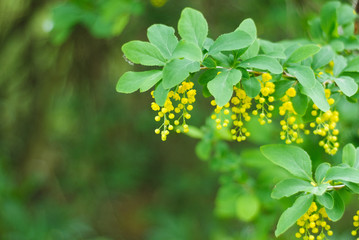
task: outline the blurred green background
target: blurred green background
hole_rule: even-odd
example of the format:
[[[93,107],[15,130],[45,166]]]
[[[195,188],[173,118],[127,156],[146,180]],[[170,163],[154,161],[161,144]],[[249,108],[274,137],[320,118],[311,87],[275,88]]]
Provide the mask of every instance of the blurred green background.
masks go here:
[[[220,141],[216,146],[216,158],[209,164],[198,159],[194,145],[199,141],[184,135],[171,136],[164,144],[154,132],[156,125],[150,107],[151,97],[149,93],[127,95],[115,93],[115,86],[119,76],[128,70],[141,68],[127,64],[120,47],[126,42],[137,39],[146,40],[146,29],[156,22],[175,27],[183,7],[192,7],[202,11],[209,24],[209,34],[213,39],[222,33],[233,31],[243,19],[250,17],[255,20],[260,38],[276,41],[284,39],[307,37],[306,26],[307,20],[317,14],[324,0],[228,0],[224,1],[206,0],[141,0],[73,0],[69,1],[41,0],[1,0],[0,5],[0,172],[0,239],[9,240],[76,239],[103,240],[108,239],[129,240],[146,239],[150,240],[249,239],[272,239],[274,227],[280,213],[291,201],[272,201],[269,196],[279,170],[269,167],[270,171],[262,171],[266,165],[256,151],[258,145],[269,143],[278,132],[274,127],[253,136],[253,142],[228,145]],[[261,213],[253,220],[246,223],[231,215],[231,210],[226,210],[227,195],[237,191],[237,195],[254,189],[261,200]],[[353,114],[351,109],[343,105],[343,111],[350,113],[343,125],[348,129],[343,139],[358,144],[358,111]],[[211,110],[208,99],[199,98],[191,124],[203,126]],[[221,197],[216,198],[218,188],[233,177],[233,171],[238,174],[241,184],[228,184],[218,192]],[[343,220],[342,229],[350,229],[352,211]],[[220,159],[228,159],[228,166],[217,166]],[[323,156],[316,152],[318,164]],[[306,146],[309,151],[312,143],[309,139]],[[244,160],[239,164],[239,151]],[[293,239],[290,234],[282,239]]]

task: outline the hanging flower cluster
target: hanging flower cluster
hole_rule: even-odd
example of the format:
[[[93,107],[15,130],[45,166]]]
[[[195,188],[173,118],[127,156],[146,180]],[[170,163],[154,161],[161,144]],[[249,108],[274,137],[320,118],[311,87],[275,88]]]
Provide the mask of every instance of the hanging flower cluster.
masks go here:
[[[216,107],[211,117],[216,123],[216,127],[219,131],[223,127],[227,127],[232,121],[232,127],[230,131],[232,135],[232,139],[240,142],[246,140],[246,138],[250,136],[250,132],[244,127],[244,123],[250,121],[252,118],[250,114],[259,116],[258,120],[261,125],[272,122],[271,118],[274,107],[271,103],[275,101],[272,95],[275,90],[275,85],[271,82],[272,76],[268,73],[262,73],[262,80],[258,79],[261,85],[260,93],[254,98],[249,97],[242,88],[234,87],[234,95],[227,104],[222,107],[218,106],[214,100],[211,101],[211,105]],[[251,112],[252,105],[253,105],[257,108]]]
[[[302,130],[305,134],[309,134],[310,132],[309,130],[305,130],[305,126],[301,121],[300,123],[298,117],[297,119],[297,114],[294,108],[291,99],[297,95],[295,88],[292,87],[287,90],[285,95],[280,99],[283,103],[282,104],[279,108],[279,113],[281,116],[285,116],[285,119],[280,122],[282,126],[282,130],[280,133],[280,138],[285,141],[286,144],[291,144],[292,142],[301,143],[303,142],[303,139],[301,135]]]
[[[158,112],[154,120],[158,122],[163,121],[162,123],[155,131],[156,134],[161,134],[161,138],[164,142],[167,138],[167,136],[172,130],[176,129],[177,134],[181,132],[181,128],[178,126],[182,126],[182,132],[188,132],[189,128],[185,121],[191,118],[191,114],[189,112],[193,110],[193,104],[195,101],[196,91],[197,90],[193,89],[194,83],[190,81],[183,81],[175,90],[168,93],[167,98],[163,107],[161,107],[156,103],[152,101],[151,106],[152,110]],[[154,98],[152,91],[152,97]]]
[[[339,147],[338,138],[339,131],[336,127],[339,120],[339,112],[335,110],[329,110],[326,112],[319,111],[318,107],[314,103],[311,115],[316,117],[315,122],[310,123],[310,127],[314,128],[313,133],[321,136],[325,138],[319,142],[319,145],[323,147],[328,154],[333,155],[337,152]],[[330,97],[331,95],[331,89],[325,89],[325,94],[328,102],[331,106],[335,103],[334,99]]]
[[[272,115],[271,111],[275,110],[272,104],[275,100],[273,96],[271,96],[275,91],[275,87],[274,83],[269,81],[273,78],[272,77],[269,73],[263,73],[262,76],[262,80],[259,80],[261,85],[261,90],[259,94],[254,98],[256,103],[256,110],[253,110],[252,114],[255,115],[259,115],[259,116],[258,120],[261,125],[272,122]]]
[[[359,209],[356,213],[356,215],[354,215],[353,220],[353,225],[355,228],[356,229],[351,232],[352,236],[357,236],[359,228]],[[359,238],[356,239],[359,240]]]
[[[327,236],[332,236],[334,231],[330,230],[331,226],[327,223],[326,219],[330,220],[329,219],[324,207],[318,210],[318,205],[313,201],[311,205],[306,214],[304,214],[301,218],[297,220],[297,224],[299,227],[298,231],[295,235],[296,238],[306,240],[320,240],[327,239]]]

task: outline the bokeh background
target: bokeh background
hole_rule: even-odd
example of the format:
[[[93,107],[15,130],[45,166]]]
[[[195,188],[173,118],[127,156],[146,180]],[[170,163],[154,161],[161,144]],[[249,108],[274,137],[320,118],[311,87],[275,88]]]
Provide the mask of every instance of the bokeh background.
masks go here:
[[[151,97],[149,93],[128,95],[116,93],[115,88],[117,80],[124,72],[132,69],[141,70],[139,66],[132,66],[125,61],[120,47],[126,42],[135,39],[146,40],[146,29],[155,22],[175,27],[183,7],[192,7],[202,11],[209,24],[210,36],[215,39],[219,34],[233,31],[243,19],[250,17],[256,22],[260,38],[276,41],[295,38],[307,37],[307,21],[319,12],[324,0],[191,0],[71,0],[67,1],[43,0],[1,0],[0,8],[0,240],[58,240],[62,239],[115,240],[197,240],[272,239],[275,223],[280,213],[291,201],[285,199],[280,205],[267,198],[273,184],[262,176],[257,178],[263,169],[252,162],[247,164],[254,178],[260,181],[255,185],[265,189],[264,206],[254,222],[245,222],[235,217],[213,211],[221,203],[215,200],[224,175],[197,157],[195,149],[198,140],[184,135],[171,135],[164,144],[154,132],[156,125],[150,107]],[[229,145],[230,152],[237,152],[271,142],[273,130],[258,133],[253,142]],[[196,114],[191,123],[197,126],[203,125],[211,110],[208,99],[198,99]],[[348,111],[346,126],[349,132],[344,139],[358,142],[357,112]],[[350,229],[352,212],[337,226]],[[272,180],[274,172],[266,177]],[[292,239],[291,234],[282,239]]]

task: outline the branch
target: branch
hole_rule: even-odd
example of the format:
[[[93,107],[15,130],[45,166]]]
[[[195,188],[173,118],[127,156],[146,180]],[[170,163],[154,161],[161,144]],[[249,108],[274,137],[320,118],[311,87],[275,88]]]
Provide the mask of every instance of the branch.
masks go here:
[[[328,186],[327,190],[338,190],[343,188],[346,186],[343,184],[340,185]]]

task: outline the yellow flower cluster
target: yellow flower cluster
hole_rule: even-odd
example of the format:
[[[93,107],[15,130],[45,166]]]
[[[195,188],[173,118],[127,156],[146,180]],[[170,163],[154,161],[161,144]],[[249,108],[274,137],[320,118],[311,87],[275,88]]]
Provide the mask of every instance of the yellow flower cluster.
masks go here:
[[[232,139],[240,142],[246,140],[246,138],[250,136],[250,132],[244,127],[244,123],[251,120],[250,111],[253,103],[253,98],[249,97],[244,90],[240,88],[234,87],[234,95],[227,104],[222,107],[217,106],[215,100],[211,100],[211,105],[216,107],[211,117],[216,123],[216,127],[219,131],[223,127],[229,126],[231,120],[232,122],[232,130],[231,128]],[[272,78],[271,74],[265,73],[262,76],[262,80],[258,80],[261,84],[261,89],[259,94],[254,98],[254,102],[256,109],[251,112],[254,115],[259,115],[258,119],[260,124],[263,125],[266,123],[271,123],[272,111],[274,110],[274,106],[270,104],[274,101],[274,97],[270,95],[274,93],[275,85],[271,82],[269,82]]]
[[[254,98],[256,103],[256,110],[253,110],[252,113],[254,115],[259,115],[258,121],[262,126],[266,123],[271,123],[272,121],[271,119],[272,115],[271,111],[273,111],[274,107],[271,103],[275,100],[273,96],[271,96],[275,91],[275,87],[274,83],[269,81],[273,78],[272,77],[269,73],[263,73],[262,75],[262,79],[260,82],[261,86],[261,90],[259,94]]]
[[[287,90],[285,95],[280,99],[283,103],[282,104],[279,108],[279,113],[281,116],[285,116],[285,119],[280,121],[281,127],[282,125],[282,130],[280,133],[280,138],[285,141],[286,144],[291,144],[292,142],[301,143],[303,142],[303,138],[301,136],[301,131],[304,131],[305,134],[309,134],[310,132],[309,130],[305,130],[305,126],[301,121],[300,123],[298,119],[296,116],[297,114],[293,107],[293,105],[291,99],[297,95],[295,88],[292,87]]]
[[[324,113],[318,110],[318,108],[314,103],[311,115],[316,117],[315,122],[311,122],[310,125],[313,128],[315,128],[313,132],[315,135],[319,135],[325,138],[319,142],[319,145],[323,147],[328,154],[333,155],[338,151],[339,144],[337,135],[339,134],[339,130],[336,127],[339,120],[339,112],[334,110],[329,110]],[[332,97],[330,99],[331,93],[330,89],[325,89],[325,94],[329,104],[332,105],[336,102]]]
[[[353,224],[356,229],[351,232],[352,236],[356,236],[358,235],[359,225],[359,209],[356,213],[356,215],[354,215],[353,220],[354,221]],[[356,239],[359,240],[359,238]]]
[[[326,235],[331,236],[333,235],[333,231],[332,231],[330,226],[325,219],[329,219],[324,208],[320,208],[319,211],[317,205],[314,201],[311,205],[306,214],[304,214],[301,218],[297,220],[297,225],[299,226],[299,230],[295,235],[296,238],[306,240],[320,240],[327,239]]]
[[[173,126],[178,126],[181,124],[184,132],[188,132],[189,128],[185,121],[191,118],[191,114],[189,112],[193,110],[193,105],[191,105],[195,102],[196,90],[192,88],[194,86],[193,82],[183,81],[175,90],[168,93],[167,98],[163,107],[161,107],[156,103],[152,101],[151,106],[152,110],[158,112],[156,118],[155,116],[155,121],[160,122],[162,119],[163,123],[155,131],[156,134],[161,134],[161,138],[164,142],[167,138],[167,136],[175,127]],[[181,128],[176,127],[177,134],[181,132]],[[153,92],[150,93],[154,99]]]

